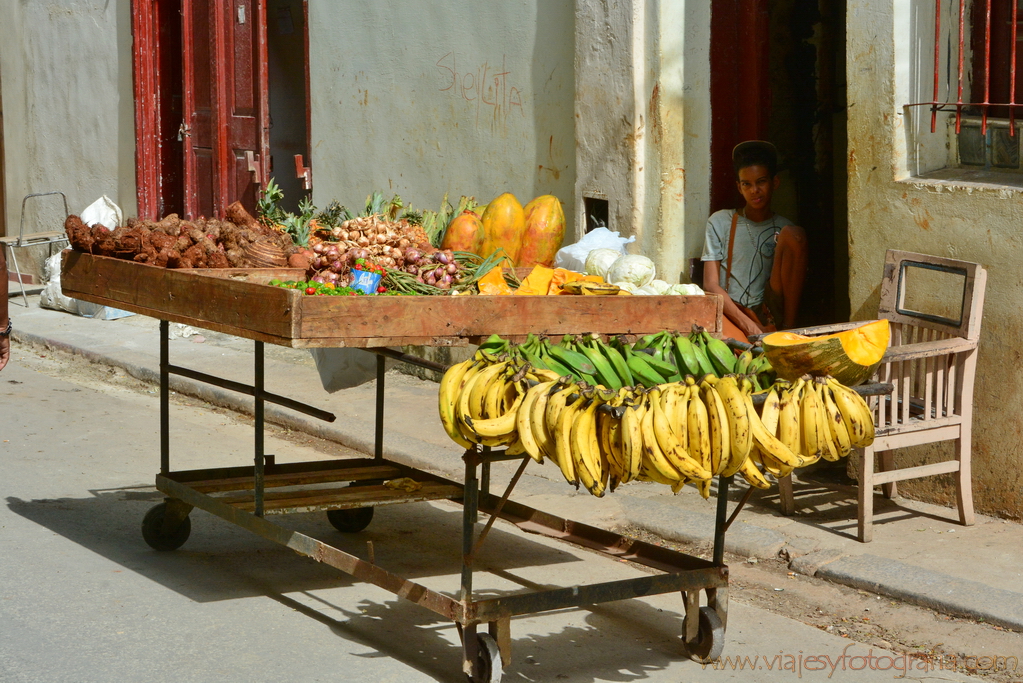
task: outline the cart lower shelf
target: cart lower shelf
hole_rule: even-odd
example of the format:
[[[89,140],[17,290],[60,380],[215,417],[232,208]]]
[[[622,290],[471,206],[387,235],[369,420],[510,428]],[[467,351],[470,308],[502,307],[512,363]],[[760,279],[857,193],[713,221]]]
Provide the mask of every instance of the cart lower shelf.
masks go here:
[[[701,661],[717,658],[722,649],[727,612],[728,570],[725,566],[540,511],[478,489],[477,471],[487,454],[469,454],[466,485],[384,459],[353,459],[276,464],[268,455],[264,468],[264,516],[254,515],[256,471],[254,467],[231,467],[171,472],[157,476],[156,485],[169,499],[151,510],[142,526],[145,539],[157,550],[174,550],[187,540],[190,527],[188,516],[193,508],[199,508],[445,616],[455,622],[462,637],[465,669],[472,681],[499,681],[502,666],[510,663],[510,620],[512,616],[678,591],[685,597],[685,639],[690,656]],[[338,530],[356,532],[370,523],[374,506],[444,499],[463,504],[463,574],[458,599],[403,578],[375,564],[374,557],[362,558],[266,519],[271,514],[324,510]],[[473,557],[494,520],[500,518],[526,531],[587,548],[612,558],[634,562],[660,573],[597,584],[548,589],[477,600],[472,599]],[[491,516],[482,533],[477,535],[479,512]],[[707,606],[700,607],[699,591],[707,591]],[[398,479],[408,489],[384,484]],[[479,626],[487,624],[487,633],[476,633]]]

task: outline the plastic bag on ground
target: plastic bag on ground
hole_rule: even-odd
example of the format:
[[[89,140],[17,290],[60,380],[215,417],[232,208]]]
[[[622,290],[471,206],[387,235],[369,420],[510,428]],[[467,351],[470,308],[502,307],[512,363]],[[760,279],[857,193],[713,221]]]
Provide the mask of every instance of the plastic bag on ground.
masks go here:
[[[559,249],[555,256],[554,266],[578,272],[585,272],[585,266],[586,258],[591,250],[599,248],[615,249],[626,255],[625,245],[635,241],[636,237],[622,238],[619,232],[610,230],[604,227],[597,227],[587,233],[577,242]]]
[[[44,288],[40,296],[40,307],[55,310],[63,311],[85,317],[106,320],[113,320],[133,315],[133,313],[110,307],[74,299],[63,294],[60,281],[61,265],[61,252],[48,257],[43,265]]]

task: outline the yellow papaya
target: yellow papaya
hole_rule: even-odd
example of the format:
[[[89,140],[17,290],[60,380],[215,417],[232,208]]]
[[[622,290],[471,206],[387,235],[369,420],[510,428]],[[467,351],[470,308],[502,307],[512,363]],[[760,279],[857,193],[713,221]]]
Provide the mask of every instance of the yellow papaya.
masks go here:
[[[522,267],[537,265],[551,266],[563,239],[565,231],[565,218],[561,202],[558,198],[552,195],[544,195],[534,199],[524,207],[525,221],[525,231],[522,236],[520,248],[515,264]]]
[[[479,254],[483,243],[483,226],[479,216],[473,212],[467,210],[450,221],[442,241],[441,248],[456,251],[464,251]]]
[[[506,256],[514,263],[517,259],[523,234],[525,230],[525,216],[523,208],[516,198],[510,193],[504,193],[489,203],[482,216],[483,236],[483,242],[479,254],[485,258],[499,249],[503,249]]]

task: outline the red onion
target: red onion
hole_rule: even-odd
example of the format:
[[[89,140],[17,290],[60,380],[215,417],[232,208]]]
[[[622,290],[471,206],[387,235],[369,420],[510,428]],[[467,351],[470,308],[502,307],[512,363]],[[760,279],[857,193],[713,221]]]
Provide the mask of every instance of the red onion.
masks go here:
[[[323,253],[323,252],[325,248],[324,244],[321,242],[317,242],[313,247],[313,249],[314,253],[319,254]]]
[[[311,282],[321,283],[321,284],[326,282],[326,279],[321,275],[318,274],[312,278]]]
[[[333,260],[330,265],[330,269],[336,272],[338,272],[343,269],[344,265],[340,260]]]
[[[432,285],[437,285],[437,280],[432,271],[426,276],[425,281],[426,283]]]
[[[441,289],[445,290],[450,288],[451,287],[451,283],[450,282],[446,282],[442,279],[441,281],[437,282],[436,286]]]
[[[405,258],[406,260],[414,263],[418,263],[422,257],[422,254],[420,250],[414,248],[410,248],[405,251]]]
[[[404,270],[408,273],[416,276],[419,272],[419,267],[413,264],[405,266]]]
[[[454,263],[449,263],[446,268],[446,273],[451,275],[455,275],[458,271],[458,266]]]
[[[438,283],[444,283],[449,286],[450,286],[453,281],[452,275],[446,274],[439,279]]]
[[[443,251],[439,251],[434,254],[434,258],[436,262],[446,265],[452,262],[452,257],[447,253]]]

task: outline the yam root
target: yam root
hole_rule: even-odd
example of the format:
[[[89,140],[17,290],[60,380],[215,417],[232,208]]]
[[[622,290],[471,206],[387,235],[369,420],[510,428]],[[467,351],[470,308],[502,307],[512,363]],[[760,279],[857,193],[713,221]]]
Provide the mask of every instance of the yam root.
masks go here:
[[[226,208],[225,213],[225,218],[237,226],[258,231],[262,227],[258,220],[249,213],[240,202],[236,201]]]

